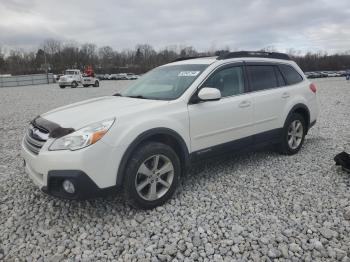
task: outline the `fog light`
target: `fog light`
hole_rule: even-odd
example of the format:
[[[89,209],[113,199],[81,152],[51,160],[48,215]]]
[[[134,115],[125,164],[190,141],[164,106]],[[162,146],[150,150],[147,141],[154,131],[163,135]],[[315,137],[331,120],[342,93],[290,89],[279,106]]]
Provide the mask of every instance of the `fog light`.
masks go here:
[[[62,184],[64,190],[68,193],[73,194],[75,192],[75,188],[73,183],[69,180],[64,180]]]

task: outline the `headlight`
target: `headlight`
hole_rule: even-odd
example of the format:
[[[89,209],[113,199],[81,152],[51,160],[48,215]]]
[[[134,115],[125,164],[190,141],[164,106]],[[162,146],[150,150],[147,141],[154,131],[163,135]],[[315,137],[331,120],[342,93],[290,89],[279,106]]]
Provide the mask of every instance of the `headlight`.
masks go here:
[[[108,131],[113,124],[116,119],[109,119],[89,125],[63,137],[57,139],[53,142],[49,148],[49,150],[53,151],[58,150],[77,150],[86,147],[95,143],[101,139]]]

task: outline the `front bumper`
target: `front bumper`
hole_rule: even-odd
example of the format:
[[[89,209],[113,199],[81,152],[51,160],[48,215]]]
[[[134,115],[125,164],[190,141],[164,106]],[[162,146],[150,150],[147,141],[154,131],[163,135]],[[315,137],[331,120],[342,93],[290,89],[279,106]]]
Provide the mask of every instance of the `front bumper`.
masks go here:
[[[53,170],[48,172],[47,181],[47,186],[42,187],[41,190],[45,193],[57,197],[68,199],[88,199],[104,195],[110,193],[114,191],[116,187],[114,186],[102,189],[97,186],[91,178],[82,171],[78,170]],[[75,189],[75,193],[67,193],[63,188],[62,184],[64,180],[68,180],[73,183]]]
[[[110,191],[111,189],[116,187],[117,176],[117,172],[122,154],[120,147],[112,147],[101,141],[93,145],[83,149],[75,151],[64,150],[58,151],[49,151],[47,147],[51,144],[52,140],[48,140],[37,155],[28,150],[23,141],[22,144],[22,156],[25,161],[25,170],[28,175],[41,190],[48,194],[59,197],[73,199],[83,199],[95,197]],[[67,193],[63,190],[62,183],[66,179],[70,179],[77,191],[72,195]]]

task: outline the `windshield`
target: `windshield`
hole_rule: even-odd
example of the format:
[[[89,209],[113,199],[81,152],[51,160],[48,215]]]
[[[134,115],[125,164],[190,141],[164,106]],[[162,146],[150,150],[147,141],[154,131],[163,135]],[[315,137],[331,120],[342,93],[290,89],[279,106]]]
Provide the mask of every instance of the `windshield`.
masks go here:
[[[177,98],[181,96],[185,91],[203,71],[209,65],[203,64],[184,64],[182,65],[176,65],[164,66],[154,69],[146,74],[129,87],[127,90],[122,93],[122,96],[134,97],[150,99],[168,100],[172,100]]]

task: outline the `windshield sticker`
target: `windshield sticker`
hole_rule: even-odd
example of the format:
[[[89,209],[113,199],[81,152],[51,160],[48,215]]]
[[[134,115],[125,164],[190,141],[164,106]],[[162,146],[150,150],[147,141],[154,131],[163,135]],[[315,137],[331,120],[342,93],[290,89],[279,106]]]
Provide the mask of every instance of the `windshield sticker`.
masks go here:
[[[201,72],[199,71],[182,71],[177,75],[180,76],[188,76],[192,77],[196,76]]]

